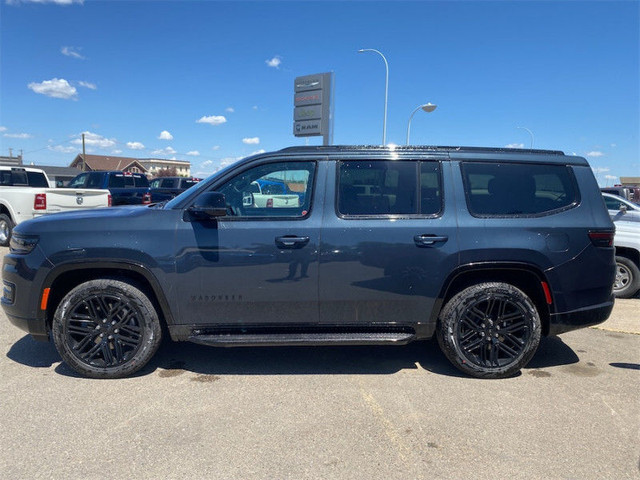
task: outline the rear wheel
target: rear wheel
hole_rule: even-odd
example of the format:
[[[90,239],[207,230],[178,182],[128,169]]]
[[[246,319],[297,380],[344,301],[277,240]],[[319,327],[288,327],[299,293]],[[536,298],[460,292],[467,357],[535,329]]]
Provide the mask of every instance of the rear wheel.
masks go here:
[[[81,375],[94,378],[118,378],[130,375],[142,368],[151,358],[159,346],[161,338],[161,328],[157,312],[146,294],[139,288],[125,281],[113,279],[98,279],[83,283],[71,290],[62,300],[55,313],[52,327],[53,339],[57,349],[65,362]]]
[[[637,293],[640,288],[640,270],[636,264],[631,259],[621,256],[616,256],[616,276],[613,288],[614,295],[619,298],[631,298]]]
[[[0,214],[0,246],[8,246],[13,229],[15,225],[8,214]]]
[[[478,378],[506,378],[514,375],[531,360],[539,344],[541,333],[541,322],[536,307],[526,294],[511,284],[493,282],[475,285],[467,288],[455,295],[445,306],[440,315],[437,336],[442,351],[457,368],[466,373]]]

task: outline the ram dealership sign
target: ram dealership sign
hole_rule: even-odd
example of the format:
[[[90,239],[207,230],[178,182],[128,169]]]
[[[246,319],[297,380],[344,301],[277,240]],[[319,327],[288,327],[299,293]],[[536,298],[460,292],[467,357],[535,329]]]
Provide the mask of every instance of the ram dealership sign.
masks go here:
[[[333,99],[332,94],[334,79],[334,74],[331,72],[298,77],[294,80],[294,135],[298,137],[323,136],[323,145],[332,145],[333,137]]]

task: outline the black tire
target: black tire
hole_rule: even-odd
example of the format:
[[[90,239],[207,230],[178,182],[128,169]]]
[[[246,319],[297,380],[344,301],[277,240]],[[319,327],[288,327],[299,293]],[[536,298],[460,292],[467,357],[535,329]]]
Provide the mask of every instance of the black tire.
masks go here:
[[[479,284],[466,288],[451,298],[440,313],[437,335],[440,348],[453,365],[465,373],[478,378],[507,378],[515,375],[531,360],[539,345],[541,334],[541,320],[535,305],[525,293],[510,284],[493,282]]]
[[[0,214],[0,246],[9,246],[9,243],[13,229],[16,226],[8,214]]]
[[[616,277],[613,288],[614,295],[618,298],[633,298],[640,288],[640,270],[636,264],[631,259],[621,256],[616,256]]]
[[[161,327],[157,312],[146,294],[139,288],[125,281],[114,279],[97,279],[80,284],[69,292],[62,300],[55,313],[52,326],[54,344],[65,362],[80,375],[93,378],[120,378],[133,374],[144,366],[156,352],[161,342]]]

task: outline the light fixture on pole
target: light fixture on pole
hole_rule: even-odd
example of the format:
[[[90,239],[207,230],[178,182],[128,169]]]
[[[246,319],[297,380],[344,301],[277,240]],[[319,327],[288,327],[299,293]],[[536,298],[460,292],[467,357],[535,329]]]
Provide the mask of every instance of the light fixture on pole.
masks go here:
[[[410,133],[410,131],[412,119],[414,115],[417,111],[421,109],[426,112],[429,113],[433,112],[437,107],[437,105],[429,103],[418,106],[414,109],[409,118],[407,130],[406,141],[406,145],[409,145]]]
[[[530,149],[533,149],[534,141],[534,135],[532,132],[532,131],[525,127],[524,127],[519,126],[515,128],[527,130],[526,131],[530,134],[531,138]]]
[[[359,49],[358,53],[368,52],[372,52],[376,53],[381,56],[385,64],[386,73],[385,78],[385,95],[384,112],[383,127],[383,131],[382,146],[386,145],[386,127],[387,115],[388,93],[388,82],[389,72],[388,63],[384,55],[379,51],[375,49]]]

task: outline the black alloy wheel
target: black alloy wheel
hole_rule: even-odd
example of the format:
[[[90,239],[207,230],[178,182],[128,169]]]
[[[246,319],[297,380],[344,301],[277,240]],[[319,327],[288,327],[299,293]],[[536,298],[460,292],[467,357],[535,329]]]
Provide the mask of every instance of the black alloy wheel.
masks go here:
[[[541,332],[540,319],[534,304],[522,291],[511,285],[502,283],[486,283],[470,287],[457,294],[447,304],[441,313],[438,339],[443,352],[457,368],[476,377],[495,378],[502,378],[514,375],[531,359],[539,344]]]
[[[138,288],[128,283],[113,279],[100,279],[84,283],[73,289],[61,302],[54,317],[53,330],[54,343],[66,363],[82,375],[97,378],[117,378],[132,374],[145,365],[158,348],[160,342],[161,330],[156,311],[146,295]]]

